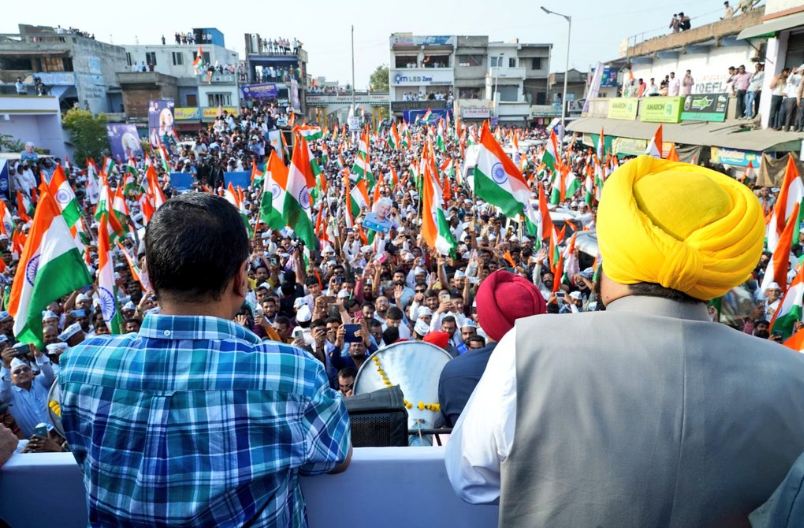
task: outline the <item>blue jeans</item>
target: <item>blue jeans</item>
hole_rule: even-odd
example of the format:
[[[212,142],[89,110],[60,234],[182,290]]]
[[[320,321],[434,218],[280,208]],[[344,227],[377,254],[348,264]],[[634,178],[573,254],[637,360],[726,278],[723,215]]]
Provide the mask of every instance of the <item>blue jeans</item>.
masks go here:
[[[749,118],[754,118],[753,108],[754,110],[754,100],[756,95],[756,91],[747,91],[745,95],[744,102],[744,106],[745,110],[744,113],[744,117]]]

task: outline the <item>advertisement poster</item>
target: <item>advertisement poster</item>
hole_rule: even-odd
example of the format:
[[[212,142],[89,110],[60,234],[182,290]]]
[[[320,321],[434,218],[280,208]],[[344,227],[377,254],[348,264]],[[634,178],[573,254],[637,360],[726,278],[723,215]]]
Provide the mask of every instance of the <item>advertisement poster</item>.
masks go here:
[[[117,163],[123,163],[130,158],[135,158],[143,155],[143,152],[136,126],[132,124],[107,124],[107,135],[112,156]]]
[[[761,163],[761,152],[746,151],[716,147],[711,147],[710,159],[714,163],[718,163],[724,165],[736,167],[747,167],[750,162],[755,170],[759,170]]]
[[[662,97],[644,97],[641,103],[641,122],[667,123],[679,123],[681,115],[683,97]]]
[[[278,89],[275,83],[259,83],[257,84],[252,84],[242,85],[240,88],[241,94],[241,98],[245,100],[275,100],[278,95]]]
[[[639,99],[635,98],[615,98],[610,100],[608,111],[608,118],[612,119],[631,120],[635,120],[637,115]]]
[[[729,98],[727,93],[717,93],[713,94],[696,94],[685,96],[681,119],[684,121],[697,121],[720,122],[725,121]]]
[[[150,100],[149,105],[148,119],[149,127],[149,138],[151,145],[155,147],[164,142],[164,137],[173,135],[174,117],[174,101],[171,99],[160,99],[156,100]]]

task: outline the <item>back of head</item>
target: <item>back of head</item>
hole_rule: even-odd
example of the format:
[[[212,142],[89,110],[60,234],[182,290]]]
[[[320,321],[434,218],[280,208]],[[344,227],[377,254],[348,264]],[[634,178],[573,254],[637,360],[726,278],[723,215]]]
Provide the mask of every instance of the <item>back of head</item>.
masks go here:
[[[149,277],[155,292],[161,296],[168,296],[178,302],[195,302],[220,299],[226,288],[241,268],[248,256],[249,244],[244,225],[237,209],[221,197],[203,193],[190,193],[170,199],[157,210],[147,228],[145,238],[146,258]]]
[[[499,341],[514,325],[516,319],[546,313],[546,303],[538,289],[529,280],[504,270],[499,270],[492,273],[481,283],[476,296],[478,324],[493,341]]]

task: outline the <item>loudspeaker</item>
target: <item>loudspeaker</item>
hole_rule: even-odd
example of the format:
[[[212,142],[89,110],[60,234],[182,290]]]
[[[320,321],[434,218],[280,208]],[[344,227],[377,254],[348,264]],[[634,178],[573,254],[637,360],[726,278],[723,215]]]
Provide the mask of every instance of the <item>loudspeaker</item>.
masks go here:
[[[372,392],[351,397],[344,400],[351,420],[351,430],[352,446],[357,447],[375,447],[408,446],[408,414],[404,404],[402,392],[398,385]]]

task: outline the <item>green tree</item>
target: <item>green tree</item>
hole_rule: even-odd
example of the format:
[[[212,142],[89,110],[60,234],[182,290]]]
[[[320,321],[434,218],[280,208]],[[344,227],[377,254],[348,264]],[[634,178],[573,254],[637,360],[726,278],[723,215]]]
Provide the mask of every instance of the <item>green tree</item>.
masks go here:
[[[369,88],[372,92],[389,92],[389,68],[385,65],[377,67],[370,77]]]
[[[95,116],[89,111],[81,109],[70,109],[63,118],[63,127],[69,132],[75,153],[75,160],[81,164],[88,156],[100,161],[102,153],[108,148],[106,117],[102,114]]]

